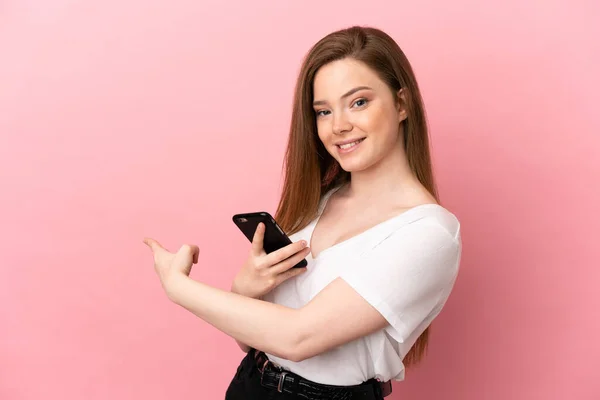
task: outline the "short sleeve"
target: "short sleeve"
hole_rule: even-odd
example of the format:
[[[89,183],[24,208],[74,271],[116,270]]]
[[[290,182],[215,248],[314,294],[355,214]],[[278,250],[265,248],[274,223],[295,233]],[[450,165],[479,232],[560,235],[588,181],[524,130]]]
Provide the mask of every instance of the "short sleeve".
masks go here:
[[[344,280],[380,313],[390,324],[388,331],[395,340],[402,343],[427,319],[449,292],[456,278],[458,271],[461,247],[459,236],[451,234],[436,218],[425,217],[392,231],[356,262],[344,269],[340,276]]]

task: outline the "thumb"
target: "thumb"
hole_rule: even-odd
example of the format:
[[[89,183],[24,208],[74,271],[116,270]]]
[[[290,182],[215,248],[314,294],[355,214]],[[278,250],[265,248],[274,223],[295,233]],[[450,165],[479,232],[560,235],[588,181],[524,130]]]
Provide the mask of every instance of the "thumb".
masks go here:
[[[176,268],[181,269],[189,268],[187,267],[192,265],[190,264],[195,264],[198,262],[199,250],[198,246],[192,245],[182,245],[178,252],[176,253],[173,264]]]

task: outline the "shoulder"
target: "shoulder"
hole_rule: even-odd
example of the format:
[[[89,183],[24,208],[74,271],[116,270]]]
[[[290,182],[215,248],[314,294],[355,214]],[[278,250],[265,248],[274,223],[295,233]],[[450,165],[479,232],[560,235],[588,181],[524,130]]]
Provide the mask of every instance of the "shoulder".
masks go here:
[[[445,233],[450,237],[457,240],[460,238],[460,222],[454,214],[442,206],[437,204],[423,204],[425,205],[418,206],[408,212],[412,211],[415,216],[415,220],[411,225],[417,230],[431,230]]]
[[[390,220],[384,229],[376,233],[373,239],[371,250],[377,249],[380,254],[383,247],[387,253],[408,252],[413,253],[435,252],[445,248],[454,253],[461,251],[461,226],[457,217],[443,206],[436,204],[424,204],[410,209]]]

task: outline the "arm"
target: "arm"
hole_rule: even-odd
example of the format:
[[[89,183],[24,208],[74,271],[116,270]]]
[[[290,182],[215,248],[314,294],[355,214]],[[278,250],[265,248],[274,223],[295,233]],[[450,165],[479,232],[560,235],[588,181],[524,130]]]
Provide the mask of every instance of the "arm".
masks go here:
[[[244,353],[248,353],[251,349],[251,347],[237,340],[236,341],[236,342],[240,348]]]
[[[306,241],[301,241],[291,244],[268,255],[265,253],[263,244],[265,227],[262,223],[257,226],[252,242],[252,249],[248,259],[236,276],[232,284],[231,292],[255,299],[262,299],[262,296],[270,292],[281,283],[306,271],[306,268],[292,268],[311,251],[307,246]],[[235,339],[241,350],[247,353],[252,348],[239,340]]]
[[[244,343],[234,338],[238,346],[244,353],[248,353],[251,349],[251,347]],[[233,293],[240,294],[240,295],[243,294],[236,290],[235,285],[232,285],[231,292]]]
[[[193,263],[197,263],[198,247],[185,245],[175,254],[168,253],[156,242],[150,239],[145,242],[154,249],[155,268],[170,299],[236,340],[254,348],[294,361],[303,360],[392,325],[398,341],[402,342],[427,317],[438,302],[442,291],[453,283],[457,271],[461,245],[441,227],[424,221],[410,229],[403,229],[380,244],[371,258],[363,260],[364,264],[348,265],[340,277],[334,280],[301,309],[294,309],[221,290],[193,280],[188,276]]]
[[[238,341],[250,347],[260,349],[282,358],[290,358],[290,349],[293,349],[296,335],[294,331],[295,326],[292,322],[298,319],[298,310],[267,302],[242,296],[238,294],[218,289],[192,279],[184,275],[173,276],[168,286],[167,293],[172,301],[188,310],[205,321]]]
[[[237,340],[236,341],[236,342],[241,350],[245,353],[248,353],[251,349],[251,347]]]
[[[175,303],[185,308],[213,326],[232,337],[237,341],[285,359],[300,361],[383,328],[387,325],[386,319],[347,284],[338,278],[317,295],[310,303],[298,310],[220,290],[180,275],[172,285],[169,296]]]

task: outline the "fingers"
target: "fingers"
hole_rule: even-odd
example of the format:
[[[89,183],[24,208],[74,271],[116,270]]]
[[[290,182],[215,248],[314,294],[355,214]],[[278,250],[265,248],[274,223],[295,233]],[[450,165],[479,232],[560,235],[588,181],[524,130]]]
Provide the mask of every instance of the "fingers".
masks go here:
[[[281,274],[289,270],[306,257],[310,252],[310,247],[305,247],[295,254],[287,259],[275,265],[271,269],[274,274]],[[305,269],[303,268],[294,268],[294,270],[301,269]]]
[[[304,267],[300,268],[292,268],[276,276],[276,286],[280,285],[283,282],[293,277],[301,274],[307,271],[307,267]],[[295,262],[294,264],[291,265],[295,265]]]
[[[259,223],[255,231],[252,242],[252,250],[256,256],[262,253],[264,244],[264,236],[265,226],[263,222]]]
[[[198,263],[199,254],[199,250],[198,246],[194,246],[193,259],[193,263],[196,264]]]
[[[199,247],[195,245],[182,245],[178,253],[183,253],[184,256],[187,257],[189,256],[194,264],[198,263],[199,251]],[[158,250],[163,250],[167,251],[159,242],[153,239],[149,238],[144,238],[143,242],[154,252]]]
[[[266,260],[270,265],[275,265],[287,259],[302,250],[308,248],[306,241],[302,240],[291,244],[267,255]]]
[[[149,238],[144,238],[143,242],[154,252],[157,250],[162,249],[164,249],[160,243],[153,239]]]

